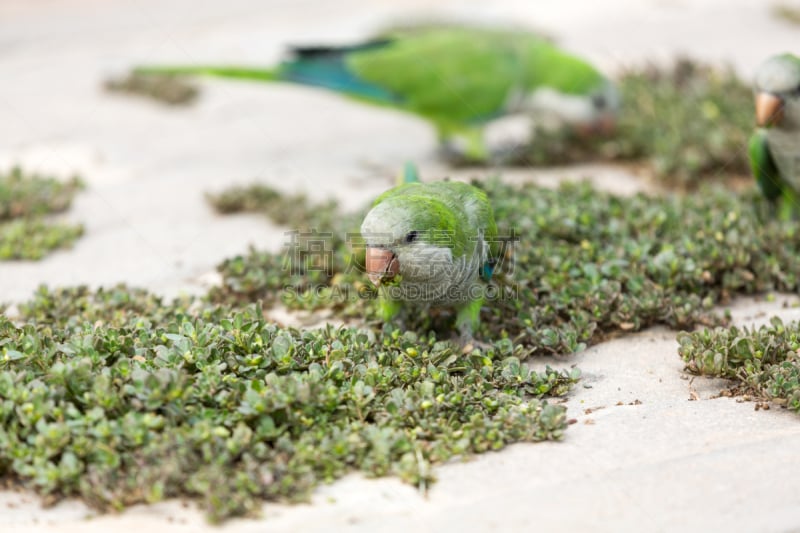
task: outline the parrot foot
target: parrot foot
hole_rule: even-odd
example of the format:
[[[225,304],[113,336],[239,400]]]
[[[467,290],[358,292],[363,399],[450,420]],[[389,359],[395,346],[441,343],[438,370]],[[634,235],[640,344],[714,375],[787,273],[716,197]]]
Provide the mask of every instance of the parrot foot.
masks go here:
[[[455,167],[481,166],[486,164],[487,162],[485,158],[472,157],[464,151],[461,147],[449,142],[444,142],[439,147],[437,152],[439,157],[445,161],[449,165]]]
[[[471,353],[476,348],[482,351],[486,351],[493,346],[492,344],[477,340],[470,334],[462,334],[458,338],[457,342],[463,355]]]

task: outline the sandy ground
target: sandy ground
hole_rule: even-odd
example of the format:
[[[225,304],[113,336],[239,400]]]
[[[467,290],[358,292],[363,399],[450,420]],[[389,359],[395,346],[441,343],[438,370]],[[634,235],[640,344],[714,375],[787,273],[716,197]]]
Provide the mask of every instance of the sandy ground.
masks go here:
[[[286,231],[255,216],[217,217],[204,202],[204,192],[255,180],[320,198],[335,196],[347,207],[357,207],[389,186],[404,160],[419,161],[424,177],[453,175],[434,158],[435,137],[429,127],[411,116],[362,106],[320,91],[277,85],[269,87],[219,82],[205,84],[200,104],[185,110],[166,109],[150,102],[103,94],[100,81],[139,62],[272,62],[288,42],[344,42],[362,37],[381,25],[426,16],[515,23],[541,28],[609,71],[646,60],[665,60],[680,53],[733,65],[746,77],[766,55],[799,47],[800,29],[773,18],[763,0],[633,0],[537,2],[508,0],[490,2],[345,0],[339,2],[272,0],[180,1],[134,0],[0,1],[0,166],[16,163],[65,176],[79,171],[89,184],[65,218],[85,223],[86,233],[73,250],[56,253],[40,263],[0,263],[0,302],[25,300],[39,283],[108,285],[122,281],[167,294],[204,291],[218,262],[245,250],[249,243],[279,250]],[[576,423],[562,442],[520,446],[436,469],[439,481],[426,497],[394,479],[368,480],[354,475],[317,491],[312,506],[265,505],[263,520],[229,521],[225,531],[285,531],[374,530],[465,531],[542,529],[787,531],[800,530],[799,425],[796,417],[779,409],[755,413],[753,404],[712,397],[725,383],[699,379],[692,381],[682,374],[673,332],[655,329],[602,344],[559,364],[578,364],[586,377],[566,403]],[[0,492],[1,531],[139,531],[149,527],[176,532],[207,529],[201,514],[173,502],[85,520],[91,513],[78,501],[43,510],[32,495]],[[582,167],[503,171],[505,179],[553,184],[560,180],[586,177],[604,188],[628,195],[645,185],[617,167]],[[787,295],[772,304],[743,299],[732,308],[737,323],[764,322],[771,313],[800,319],[800,310],[782,305],[797,298]],[[489,174],[485,170],[460,172],[461,176]]]

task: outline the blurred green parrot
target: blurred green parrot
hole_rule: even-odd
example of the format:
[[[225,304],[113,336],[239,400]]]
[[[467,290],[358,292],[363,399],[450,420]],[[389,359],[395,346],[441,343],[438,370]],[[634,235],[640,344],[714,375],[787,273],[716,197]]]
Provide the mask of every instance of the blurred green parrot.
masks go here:
[[[781,218],[790,219],[800,213],[800,137],[800,58],[789,53],[770,57],[758,68],[755,79],[755,100],[757,129],[750,139],[749,152],[752,171],[762,192],[768,199],[782,202],[779,211]]]
[[[510,114],[526,114],[536,121],[548,121],[568,126],[583,134],[606,133],[613,129],[620,101],[619,95],[614,85],[587,62],[561,50],[544,38],[524,31],[446,26],[434,26],[393,30],[362,44],[339,47],[294,47],[292,57],[273,68],[214,66],[159,66],[139,67],[137,73],[196,74],[274,82],[288,82],[324,88],[370,103],[403,110],[425,118],[436,127],[439,139],[445,147],[458,150],[467,160],[484,161],[490,157],[483,130],[489,122]]]

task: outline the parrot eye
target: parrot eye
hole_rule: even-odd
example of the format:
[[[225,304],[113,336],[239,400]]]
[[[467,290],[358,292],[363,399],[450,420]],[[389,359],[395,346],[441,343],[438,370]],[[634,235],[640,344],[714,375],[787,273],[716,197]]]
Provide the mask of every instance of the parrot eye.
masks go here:
[[[410,232],[405,236],[405,242],[407,243],[411,243],[415,241],[417,239],[418,235],[418,231],[414,230]]]
[[[598,109],[602,109],[606,107],[607,103],[606,98],[605,96],[601,94],[597,94],[597,95],[592,96],[592,103],[594,107]]]

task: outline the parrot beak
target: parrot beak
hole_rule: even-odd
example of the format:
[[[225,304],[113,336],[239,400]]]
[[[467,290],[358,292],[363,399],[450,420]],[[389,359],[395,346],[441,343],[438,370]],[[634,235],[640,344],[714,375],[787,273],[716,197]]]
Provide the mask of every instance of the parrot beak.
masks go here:
[[[390,279],[399,273],[399,262],[395,254],[390,250],[382,248],[371,247],[367,247],[366,256],[366,270],[368,277],[373,284],[377,286],[384,280]]]
[[[610,114],[602,116],[593,122],[580,124],[576,127],[576,131],[580,137],[591,137],[599,135],[602,136],[609,136],[614,133],[616,126],[616,121],[614,116]]]
[[[783,117],[783,110],[784,102],[782,98],[773,94],[765,92],[760,92],[755,96],[756,118],[758,127],[770,127],[779,124]]]
[[[602,117],[595,126],[598,132],[604,135],[609,136],[613,134],[616,130],[616,119],[613,115],[609,114]]]

